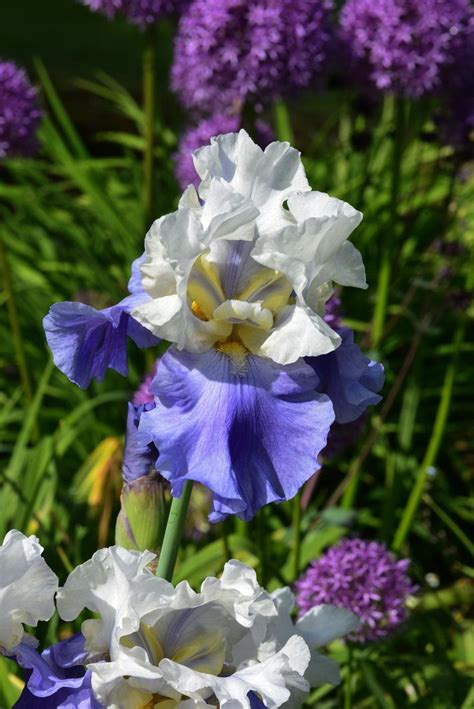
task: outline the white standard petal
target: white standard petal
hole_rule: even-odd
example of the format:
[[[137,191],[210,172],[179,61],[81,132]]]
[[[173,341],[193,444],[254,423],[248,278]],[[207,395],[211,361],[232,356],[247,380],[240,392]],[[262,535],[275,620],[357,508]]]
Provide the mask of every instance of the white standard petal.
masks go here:
[[[252,353],[261,356],[267,357],[280,364],[290,364],[305,356],[318,356],[332,351],[338,347],[341,341],[340,336],[329,327],[321,317],[303,305],[288,305],[280,312],[274,322],[274,326],[269,332],[255,328],[240,326],[239,333],[244,344]]]
[[[310,288],[318,287],[332,280],[340,284],[366,288],[365,273],[361,257],[355,259],[355,248],[345,246],[347,239],[362,219],[362,214],[346,203],[323,193],[315,192],[308,192],[290,196],[287,200],[293,223],[283,228],[264,235],[257,240],[252,256],[258,262],[268,267],[284,273],[300,297]]]
[[[122,636],[134,632],[139,626],[141,617],[148,612],[167,605],[170,596],[174,591],[171,584],[153,575],[147,566],[156,556],[149,552],[140,553],[126,550],[120,547],[112,547],[97,551],[90,560],[79,566],[70,574],[63,588],[58,591],[57,604],[60,616],[65,620],[71,621],[77,617],[84,608],[99,614],[101,620],[84,620],[82,631],[86,639],[86,648],[91,653],[105,653],[113,655],[117,648]]]
[[[17,530],[8,532],[0,549],[0,648],[9,651],[21,641],[24,633],[23,624],[34,626],[41,620],[49,620],[54,612],[54,597],[58,587],[58,579],[42,557],[43,548],[35,536],[27,537]]]
[[[338,638],[341,638],[348,634],[357,630],[360,626],[360,619],[348,609],[327,604],[323,604],[313,608],[297,621],[295,631],[302,635],[311,648],[319,648]]]
[[[269,231],[288,222],[288,216],[282,205],[293,192],[310,190],[301,160],[300,153],[285,142],[273,142],[264,151],[254,143],[244,129],[238,133],[225,134],[211,139],[211,144],[196,151],[193,156],[195,167],[202,180],[199,190],[201,198],[207,199],[212,178],[219,177],[229,183],[235,191],[249,198],[261,212],[258,222],[260,232]]]
[[[201,594],[205,602],[218,601],[229,610],[237,622],[244,627],[252,626],[256,618],[261,617],[270,618],[276,615],[275,605],[267,593],[258,583],[255,570],[236,560],[231,560],[225,564],[223,573],[219,579],[211,577],[206,578],[201,587]]]

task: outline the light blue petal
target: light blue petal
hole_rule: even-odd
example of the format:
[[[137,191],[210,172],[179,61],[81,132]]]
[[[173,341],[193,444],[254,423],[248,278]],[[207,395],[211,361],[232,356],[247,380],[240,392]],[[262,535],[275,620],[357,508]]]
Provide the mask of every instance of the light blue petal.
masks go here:
[[[215,497],[210,519],[215,522],[230,514],[237,514],[248,521],[264,504],[291,499],[308,478],[319,468],[317,457],[325,445],[330,426],[334,419],[332,404],[327,396],[316,391],[318,380],[312,369],[302,361],[284,367],[266,359],[247,354],[244,366],[239,369],[227,355],[213,349],[203,354],[192,354],[172,348],[162,357],[152,388],[156,398],[156,409],[142,414],[139,428],[152,439],[160,452],[157,467],[163,476],[171,482],[173,495],[179,496],[186,479],[196,480],[209,488]]]
[[[384,381],[384,373],[383,366],[379,363],[368,359],[354,342],[354,333],[349,328],[341,328],[338,332],[341,336],[342,340],[339,348],[328,354],[317,357],[306,358],[306,362],[312,366],[320,380],[319,390],[329,396],[333,404],[336,416],[336,422],[342,424],[354,421],[362,415],[369,405],[374,405],[380,402],[382,397],[376,393],[382,388]]]

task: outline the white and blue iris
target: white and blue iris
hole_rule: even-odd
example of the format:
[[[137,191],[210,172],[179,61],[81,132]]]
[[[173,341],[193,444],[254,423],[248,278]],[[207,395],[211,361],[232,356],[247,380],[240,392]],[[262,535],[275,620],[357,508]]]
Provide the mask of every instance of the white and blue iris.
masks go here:
[[[180,709],[216,707],[223,709],[252,709],[256,707],[299,707],[311,686],[327,682],[338,683],[338,664],[313,650],[357,628],[360,622],[350,611],[326,606],[314,609],[295,625],[291,619],[292,595],[288,589],[280,591],[281,596],[271,596],[258,585],[255,571],[236,561],[227,562],[221,578],[206,578],[197,594],[183,581],[175,587],[154,575],[146,566],[154,557],[148,552],[140,554],[115,547],[100,551],[72,572],[58,595],[58,611],[65,620],[73,620],[85,607],[94,612],[96,617],[83,623],[82,630],[89,659],[85,664],[92,676],[92,688],[99,703],[111,709]]]
[[[42,549],[34,537],[28,538],[13,529],[0,547],[0,611],[0,654],[6,654],[27,670],[27,682],[15,709],[74,706],[80,709],[204,709],[218,706],[222,709],[299,708],[311,686],[339,682],[338,664],[318,652],[317,648],[356,629],[360,622],[349,610],[319,605],[295,623],[292,619],[293,597],[289,589],[281,589],[271,595],[258,585],[255,571],[236,561],[228,561],[220,578],[207,577],[196,594],[185,581],[175,587],[153,574],[148,565],[155,559],[150,552],[139,553],[116,547],[99,550],[92,558],[73,570],[57,594],[57,578],[41,557]],[[41,619],[49,619],[53,613],[55,594],[59,615],[66,621],[73,621],[87,608],[95,616],[84,621],[80,633],[47,648],[39,655],[36,639],[24,632],[23,623],[34,624]]]
[[[184,193],[177,211],[156,220],[145,239],[145,254],[136,262],[131,296],[115,308],[123,308],[128,329],[139,345],[147,345],[145,335],[173,343],[160,362],[152,387],[157,408],[142,415],[139,430],[159,449],[158,469],[171,483],[173,496],[180,496],[185,480],[192,479],[205,484],[213,493],[212,521],[234,514],[249,520],[263,504],[290,499],[318,467],[317,456],[324,447],[333,420],[348,422],[358,417],[369,404],[377,403],[383,380],[383,367],[366,359],[347,333],[334,332],[324,320],[325,304],[332,292],[333,284],[366,288],[363,260],[348,238],[363,216],[349,205],[328,195],[310,190],[298,152],[285,143],[274,142],[262,151],[244,131],[217,137],[193,156],[201,182],[197,190],[190,186]],[[108,365],[120,370],[117,363],[125,352],[125,337],[120,338],[109,311],[92,312],[86,326],[68,318],[67,307],[54,305],[45,320],[45,330],[57,364],[74,382],[87,383],[92,376],[103,376]]]

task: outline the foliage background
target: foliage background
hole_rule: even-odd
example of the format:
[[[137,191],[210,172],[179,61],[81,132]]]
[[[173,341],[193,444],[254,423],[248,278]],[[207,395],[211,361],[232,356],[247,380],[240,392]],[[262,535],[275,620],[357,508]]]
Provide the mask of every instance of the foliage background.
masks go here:
[[[300,569],[343,536],[352,534],[384,541],[390,547],[416,481],[422,484],[419,504],[400,551],[412,559],[411,573],[420,590],[407,625],[388,641],[356,648],[350,668],[346,647],[335,645],[333,652],[344,664],[346,687],[317,689],[307,707],[474,707],[474,627],[468,613],[473,598],[472,529],[474,510],[469,493],[474,464],[474,386],[472,305],[462,312],[450,306],[454,294],[472,294],[474,237],[474,166],[469,157],[441,143],[433,119],[438,108],[434,102],[365,104],[354,88],[332,84],[324,94],[308,92],[285,106],[291,127],[269,109],[268,116],[280,138],[289,138],[302,151],[312,187],[342,197],[364,212],[364,221],[354,237],[367,265],[369,292],[341,292],[344,316],[368,351],[382,247],[389,239],[392,270],[386,327],[379,347],[369,353],[386,364],[384,403],[372,412],[356,444],[325,464],[303,513]],[[149,353],[130,348],[130,376],[126,381],[111,371],[104,382],[82,392],[52,367],[40,322],[53,301],[78,298],[103,308],[124,295],[130,261],[140,253],[144,232],[141,190],[144,117],[141,106],[141,33],[121,20],[112,23],[71,1],[8,2],[0,9],[0,54],[26,66],[41,88],[45,115],[40,131],[41,148],[36,160],[10,159],[0,166],[0,204],[2,244],[9,271],[2,274],[0,334],[0,538],[12,526],[41,537],[48,561],[63,581],[68,572],[101,545],[112,543],[121,485],[120,467],[127,402],[152,363]],[[198,585],[205,576],[219,572],[228,553],[256,567],[270,588],[295,581],[291,503],[267,509],[249,526],[233,522],[209,528],[206,521],[206,496],[198,491],[176,577]],[[182,129],[193,119],[182,112],[167,87],[174,25],[164,22],[159,30],[156,217],[175,208],[179,192],[173,176],[173,155]],[[8,661],[0,661],[0,707],[12,707],[22,682]],[[13,299],[25,353],[26,391],[12,333],[11,303]],[[403,111],[402,159],[400,168],[395,163],[396,111]],[[435,244],[440,240],[461,245],[459,256],[445,256]],[[341,486],[355,470],[358,486],[343,494]],[[51,623],[47,640],[53,640],[56,629]],[[61,636],[72,630],[65,626],[57,629]]]

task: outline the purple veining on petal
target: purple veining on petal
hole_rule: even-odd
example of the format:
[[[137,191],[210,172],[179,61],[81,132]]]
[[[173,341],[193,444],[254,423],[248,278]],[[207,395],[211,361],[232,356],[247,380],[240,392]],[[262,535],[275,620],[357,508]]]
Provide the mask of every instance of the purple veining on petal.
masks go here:
[[[318,380],[313,370],[301,361],[284,367],[267,360],[247,354],[244,361],[237,363],[227,355],[215,350],[196,355],[171,348],[162,358],[152,387],[156,400],[156,409],[141,415],[140,428],[153,439],[160,452],[157,466],[164,477],[171,481],[173,496],[180,496],[186,479],[193,479],[208,487],[214,496],[210,521],[218,521],[230,514],[237,514],[244,519],[251,519],[260,507],[271,502],[290,499],[318,467],[317,456],[324,446],[334,415],[331,403],[327,396],[316,391]]]

